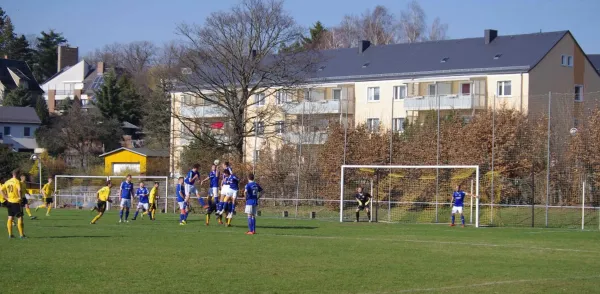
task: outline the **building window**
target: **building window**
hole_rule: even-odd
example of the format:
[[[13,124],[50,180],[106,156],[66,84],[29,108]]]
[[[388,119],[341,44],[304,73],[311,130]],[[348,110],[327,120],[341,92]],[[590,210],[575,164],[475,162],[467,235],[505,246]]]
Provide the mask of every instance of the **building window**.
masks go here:
[[[254,150],[253,155],[255,161],[258,161],[260,157],[260,150]]]
[[[404,123],[405,119],[403,118],[394,118],[393,121],[393,131],[396,132],[403,132],[404,130]]]
[[[567,55],[562,55],[561,58],[561,64],[562,66],[571,67],[573,66],[573,56]]]
[[[284,132],[284,121],[277,121],[275,125],[276,132],[279,134],[283,134]]]
[[[304,100],[306,101],[310,101],[311,96],[310,93],[310,89],[304,89]]]
[[[11,128],[9,126],[5,126],[4,129],[4,135],[8,136],[11,135]]]
[[[461,86],[461,95],[471,95],[471,84],[469,83],[462,83]]]
[[[30,127],[24,127],[24,136],[26,137],[30,137],[31,135],[31,131]]]
[[[263,135],[265,130],[264,123],[262,122],[256,122],[255,125],[255,134],[258,135]]]
[[[499,81],[497,84],[497,95],[501,97],[505,97],[513,95],[512,94],[511,85],[511,81]]]
[[[367,129],[371,132],[377,132],[379,129],[379,121],[381,121],[377,118],[368,118],[367,121]]]
[[[332,99],[336,101],[337,101],[341,100],[342,93],[341,89],[333,89],[332,92]]]
[[[262,94],[255,94],[255,102],[256,106],[264,106],[265,104],[265,95],[261,93]]]
[[[184,104],[189,105],[191,104],[191,96],[189,95],[182,95],[183,97]]]
[[[290,101],[289,97],[289,93],[284,91],[280,91],[276,93],[276,101],[277,105],[280,105],[286,103]]]
[[[403,86],[394,86],[394,91],[393,96],[394,100],[400,100],[405,98],[407,90],[405,85],[401,85]]]
[[[574,100],[578,102],[584,101],[583,100],[583,85],[576,85],[574,89]]]
[[[4,139],[3,138],[3,133],[0,132],[0,140]]]
[[[367,90],[368,97],[368,101],[379,101],[380,99],[380,88],[378,87],[368,87]]]
[[[437,95],[436,94],[436,84],[429,84],[428,87],[428,95],[433,96]]]

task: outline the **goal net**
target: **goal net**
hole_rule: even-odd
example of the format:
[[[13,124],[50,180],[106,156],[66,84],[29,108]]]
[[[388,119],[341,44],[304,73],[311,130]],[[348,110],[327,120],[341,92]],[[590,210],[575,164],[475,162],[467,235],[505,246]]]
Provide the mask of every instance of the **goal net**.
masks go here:
[[[90,176],[68,175],[56,175],[54,182],[54,208],[92,209],[97,203],[96,192],[105,185],[107,181],[111,181],[112,185],[110,197],[114,203],[108,203],[106,210],[120,206],[118,202],[119,197],[118,193],[121,182],[125,180],[125,176]],[[148,190],[151,190],[155,181],[159,183],[159,198],[160,196],[158,211],[167,212],[172,205],[169,201],[168,194],[168,177],[164,176],[132,176],[132,181],[134,184],[134,189],[137,189],[139,182],[143,181]],[[137,199],[132,199],[132,208],[137,207]]]
[[[368,207],[371,213],[371,221],[386,222],[421,223],[449,223],[452,207],[452,196],[458,184],[467,195],[464,200],[463,212],[467,223],[479,226],[479,199],[468,195],[479,195],[479,166],[449,166],[441,165],[437,166],[379,165],[343,165],[341,169],[340,186],[340,222],[349,221],[354,221],[358,204],[355,198],[357,188],[362,187],[364,192],[373,195]],[[360,221],[367,221],[367,215],[364,211],[360,213]],[[460,219],[458,215],[455,222],[460,225]]]

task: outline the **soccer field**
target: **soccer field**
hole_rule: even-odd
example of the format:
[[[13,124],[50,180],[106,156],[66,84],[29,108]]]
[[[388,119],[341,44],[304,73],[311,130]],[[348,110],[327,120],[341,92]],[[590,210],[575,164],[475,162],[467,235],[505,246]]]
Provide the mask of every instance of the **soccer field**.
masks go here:
[[[103,293],[112,292],[176,293],[220,292],[243,293],[266,292],[396,293],[411,292],[450,293],[597,293],[600,286],[600,232],[550,229],[449,227],[445,225],[415,225],[372,223],[341,223],[310,220],[257,219],[257,235],[247,236],[246,218],[241,215],[233,219],[233,227],[228,228],[212,224],[207,228],[197,215],[191,215],[188,226],[178,226],[178,215],[159,214],[155,223],[146,219],[124,224],[117,224],[118,215],[112,210],[95,225],[88,224],[93,216],[89,211],[55,210],[50,217],[41,216],[39,220],[25,220],[25,230],[30,239],[0,239],[1,253],[0,264],[3,274],[0,293]],[[3,208],[0,217],[6,220],[6,212]]]

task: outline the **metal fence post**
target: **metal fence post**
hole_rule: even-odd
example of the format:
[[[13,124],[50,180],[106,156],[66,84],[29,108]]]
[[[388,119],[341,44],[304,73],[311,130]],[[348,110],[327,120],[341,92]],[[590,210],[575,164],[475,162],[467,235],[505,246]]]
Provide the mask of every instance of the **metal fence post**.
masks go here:
[[[548,227],[549,200],[550,184],[550,172],[551,156],[550,149],[551,139],[550,141],[551,133],[551,98],[552,94],[549,91],[548,98],[548,116],[547,121],[548,119],[547,126],[547,168],[546,189],[546,193],[545,216],[545,226]]]

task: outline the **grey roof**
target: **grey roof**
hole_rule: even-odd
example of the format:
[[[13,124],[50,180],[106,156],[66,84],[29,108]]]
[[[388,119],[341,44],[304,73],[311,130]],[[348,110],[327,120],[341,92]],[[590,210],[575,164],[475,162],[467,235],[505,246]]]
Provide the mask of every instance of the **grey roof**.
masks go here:
[[[34,124],[41,124],[41,121],[38,116],[34,108],[30,107],[20,107],[4,106],[0,106],[0,122],[5,123],[11,123]]]
[[[122,124],[122,128],[127,129],[139,129],[139,127],[133,124],[126,121],[125,120]]]
[[[360,55],[357,48],[338,49],[321,51],[324,59],[318,71],[313,75],[314,80],[334,81],[395,78],[402,77],[415,77],[437,75],[453,75],[498,72],[526,72],[533,68],[569,31],[539,33],[497,37],[489,44],[485,44],[484,37],[386,45],[375,46],[371,45]],[[443,58],[447,58],[446,62],[441,62]],[[498,58],[493,58],[499,54]]]
[[[588,54],[587,56],[590,61],[594,67],[599,73],[600,71],[600,54]]]
[[[34,149],[38,148],[38,145],[36,139],[32,138],[25,138],[11,137],[11,140],[19,144],[25,148],[26,149]]]
[[[100,157],[103,157],[119,151],[126,150],[148,157],[169,157],[169,153],[168,150],[155,150],[147,148],[130,148],[122,147],[105,153],[100,155]]]
[[[9,89],[13,89],[17,87],[9,71],[9,68],[13,70],[18,76],[25,77],[28,81],[30,91],[43,92],[26,62],[17,60],[5,59],[0,59],[0,81],[3,85]]]

